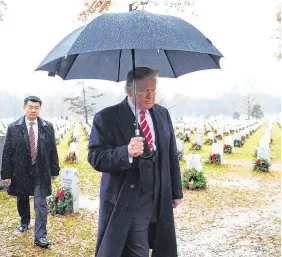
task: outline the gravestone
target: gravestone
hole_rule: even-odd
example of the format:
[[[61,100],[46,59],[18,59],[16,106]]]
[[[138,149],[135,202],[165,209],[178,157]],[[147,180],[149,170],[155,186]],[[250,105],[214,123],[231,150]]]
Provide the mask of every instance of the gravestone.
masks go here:
[[[91,128],[89,127],[87,127],[86,130],[88,134],[89,136],[91,132]]]
[[[259,147],[257,150],[257,159],[266,159],[269,163],[270,161],[270,151],[269,147],[267,148],[268,147],[261,148],[263,147]]]
[[[196,172],[202,172],[203,168],[202,167],[202,156],[199,154],[192,153],[194,154],[189,154],[187,157],[187,161],[186,170],[190,170],[194,169],[198,171]]]
[[[209,131],[213,130],[212,129],[210,125],[208,123],[206,126],[206,130]]]
[[[78,213],[79,211],[79,193],[80,195],[79,188],[79,182],[78,173],[76,169],[74,168],[64,168],[62,171],[62,187],[66,189],[70,189],[73,197],[73,211],[74,213]]]
[[[60,135],[61,139],[62,139],[65,133],[65,129],[63,128],[61,128],[60,131]]]
[[[5,138],[5,136],[0,136],[0,170],[2,166],[2,157],[4,144]],[[7,188],[7,187],[2,181],[0,177],[0,190],[3,190]]]
[[[233,136],[226,136],[225,139],[225,145],[229,145],[233,147],[234,143],[234,141]]]
[[[247,127],[244,131],[245,135],[248,136],[250,135],[250,131]]]
[[[186,132],[187,137],[191,138],[191,132],[192,131],[188,130]]]
[[[240,135],[246,137],[246,134],[244,130],[242,130],[241,132],[240,130]]]
[[[260,140],[259,146],[257,150],[257,158],[260,159],[264,159],[268,160],[269,163],[270,161],[270,152],[269,141],[265,137]]]
[[[212,140],[214,140],[214,133],[213,132],[209,132],[208,134],[208,138]]]
[[[70,143],[70,150],[68,151],[72,152],[75,152],[76,157],[79,158],[79,143],[75,142],[71,142],[73,143]]]
[[[59,144],[60,142],[61,135],[59,131],[57,131],[56,133],[55,131],[55,136],[56,144]]]
[[[184,127],[183,126],[179,126],[179,127],[178,133],[182,133],[180,134],[184,135]]]
[[[200,134],[196,134],[195,139],[196,144],[200,145],[201,147],[202,145],[202,135]]]
[[[0,170],[2,166],[2,156],[5,139],[5,136],[0,136]]]
[[[262,146],[263,147],[268,144],[269,145],[271,141],[271,138],[270,138],[266,136],[265,136],[260,140],[259,145],[260,146]]]
[[[222,143],[213,143],[212,146],[212,154],[219,154],[221,157],[221,164],[223,161],[224,147]]]
[[[270,142],[271,135],[271,131],[268,127],[265,132],[265,137],[269,139]]]
[[[234,136],[234,140],[238,140],[241,141],[241,134],[239,133],[235,133]]]
[[[176,139],[177,150],[179,159],[182,160],[184,160],[184,141],[179,139]]]
[[[79,138],[79,127],[78,123],[76,123],[74,129],[73,133],[73,137],[77,139],[78,142]]]
[[[224,132],[224,130],[221,126],[218,130],[218,135],[221,135],[223,138]]]
[[[197,129],[197,133],[202,135],[204,132],[204,127],[203,126],[199,126]]]

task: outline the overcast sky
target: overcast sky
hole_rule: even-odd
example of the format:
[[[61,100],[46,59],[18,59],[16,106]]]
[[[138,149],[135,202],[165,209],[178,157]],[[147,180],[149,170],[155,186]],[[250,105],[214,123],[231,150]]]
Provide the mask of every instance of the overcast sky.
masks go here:
[[[161,79],[159,84],[167,96],[180,92],[192,96],[206,96],[213,97],[219,93],[228,91],[236,85],[241,92],[245,93],[251,90],[277,95],[281,95],[281,63],[274,59],[275,43],[271,37],[274,33],[277,0],[258,1],[254,0],[195,0],[197,17],[191,17],[184,13],[177,15],[188,20],[208,37],[226,58],[221,62],[222,70],[203,71],[186,75],[176,80],[168,79]],[[59,78],[48,77],[46,72],[33,72],[52,48],[66,35],[82,24],[77,21],[78,13],[84,8],[81,0],[50,0],[46,1],[30,0],[26,1],[8,0],[8,8],[4,14],[4,22],[0,23],[0,89],[8,89],[13,93],[27,92],[37,95],[47,94],[59,88],[67,90],[75,83],[71,81],[64,82]],[[93,81],[92,84],[100,88],[122,90],[122,85],[111,82]],[[127,11],[127,1],[118,0],[122,3],[116,11]],[[159,8],[151,12],[165,12]]]

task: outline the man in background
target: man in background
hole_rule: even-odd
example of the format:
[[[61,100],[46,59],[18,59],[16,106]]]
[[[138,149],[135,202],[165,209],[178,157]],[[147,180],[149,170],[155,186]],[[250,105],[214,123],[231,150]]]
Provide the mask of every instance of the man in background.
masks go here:
[[[37,96],[30,96],[24,99],[24,117],[10,124],[8,128],[5,140],[2,159],[1,178],[5,184],[9,185],[8,194],[17,197],[17,208],[21,221],[18,230],[25,233],[28,230],[30,222],[30,205],[29,196],[34,196],[35,222],[34,233],[35,231],[35,244],[41,247],[47,247],[51,244],[46,238],[47,232],[46,228],[48,211],[46,197],[52,194],[51,181],[51,176],[58,176],[60,170],[53,127],[51,123],[39,117],[42,102]]]

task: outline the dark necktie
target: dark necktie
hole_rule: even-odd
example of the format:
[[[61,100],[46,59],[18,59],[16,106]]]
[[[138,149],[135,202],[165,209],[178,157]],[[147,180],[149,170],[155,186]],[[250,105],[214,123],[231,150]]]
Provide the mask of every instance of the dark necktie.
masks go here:
[[[35,123],[33,122],[28,123],[30,124],[29,137],[30,142],[31,156],[32,165],[34,165],[36,160],[36,156],[35,141],[35,135],[34,131],[33,126]]]

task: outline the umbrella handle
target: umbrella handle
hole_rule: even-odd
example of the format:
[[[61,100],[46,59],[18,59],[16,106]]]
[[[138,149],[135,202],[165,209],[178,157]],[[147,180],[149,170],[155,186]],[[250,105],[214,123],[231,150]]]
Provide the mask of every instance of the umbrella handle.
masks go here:
[[[137,110],[137,104],[136,106],[137,100],[137,93],[135,77],[135,49],[131,49],[132,62],[133,70],[132,68],[133,74],[133,82],[134,98],[135,116],[135,136],[140,136],[140,131],[138,125],[139,118],[139,114]],[[129,11],[132,11],[132,4],[129,4]]]
[[[135,136],[140,136],[140,131],[138,125],[139,118],[139,114],[137,108],[137,93],[136,82],[134,78],[135,76],[135,68],[134,66],[133,72],[134,76],[133,74],[133,83],[134,95],[134,99],[135,115]]]

